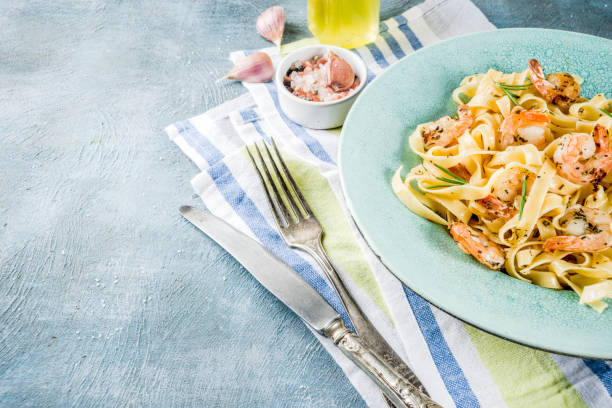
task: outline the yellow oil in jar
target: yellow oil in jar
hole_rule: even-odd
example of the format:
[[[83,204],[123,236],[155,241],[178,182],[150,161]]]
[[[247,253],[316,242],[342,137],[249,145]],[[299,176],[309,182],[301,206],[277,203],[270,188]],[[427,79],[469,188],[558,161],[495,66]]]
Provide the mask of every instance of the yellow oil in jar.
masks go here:
[[[379,28],[379,16],[380,0],[308,0],[308,26],[311,32],[320,43],[341,46],[347,48],[354,48],[375,41]]]

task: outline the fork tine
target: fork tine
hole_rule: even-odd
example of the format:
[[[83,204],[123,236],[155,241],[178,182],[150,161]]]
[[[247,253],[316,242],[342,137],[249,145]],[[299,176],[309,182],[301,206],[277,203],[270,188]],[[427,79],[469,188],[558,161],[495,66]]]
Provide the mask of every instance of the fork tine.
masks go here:
[[[290,204],[292,210],[295,215],[298,221],[304,218],[300,210],[299,205],[296,201],[295,196],[291,191],[291,187],[286,180],[288,172],[284,171],[284,178],[283,176],[283,172],[279,170],[275,160],[272,155],[268,147],[267,143],[264,142],[264,146],[269,159],[272,164],[276,177],[278,178],[287,199]]]
[[[296,183],[286,165],[280,153],[275,141],[273,137],[270,137],[272,141],[273,150],[278,158],[286,176],[289,181],[291,188],[295,194],[307,218],[313,215],[313,213],[304,197],[303,196],[301,190],[298,188]]]
[[[262,185],[268,201],[268,203],[271,208],[275,220],[279,226],[283,226],[283,221],[281,221],[281,217],[275,204],[276,201],[273,198],[270,193],[269,188],[266,184],[263,174],[250,150],[249,146],[247,144],[246,148],[248,155]]]
[[[286,223],[287,226],[293,223],[293,219],[288,209],[285,204],[279,191],[269,171],[269,167],[264,160],[259,145],[255,142],[255,147],[259,158],[262,164],[264,170],[264,174],[267,181],[271,188],[271,192],[275,199],[273,202],[281,212]]]

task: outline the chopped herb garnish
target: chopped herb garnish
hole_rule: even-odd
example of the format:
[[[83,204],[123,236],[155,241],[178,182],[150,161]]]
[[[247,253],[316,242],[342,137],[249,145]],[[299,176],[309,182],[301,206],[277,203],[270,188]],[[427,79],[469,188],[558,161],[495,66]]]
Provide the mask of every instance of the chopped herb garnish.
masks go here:
[[[522,217],[522,216],[526,199],[526,175],[523,175],[522,180],[522,187],[521,200],[519,212],[519,221]]]
[[[612,113],[602,108],[599,108],[599,110],[608,116],[612,118]]]

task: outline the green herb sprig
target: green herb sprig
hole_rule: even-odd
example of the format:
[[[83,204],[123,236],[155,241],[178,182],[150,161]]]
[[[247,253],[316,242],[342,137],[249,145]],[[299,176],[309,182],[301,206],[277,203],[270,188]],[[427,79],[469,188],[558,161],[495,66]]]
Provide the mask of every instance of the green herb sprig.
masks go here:
[[[439,180],[450,184],[444,184],[432,185],[427,187],[428,189],[441,188],[451,187],[459,185],[464,185],[468,183],[467,181],[453,173],[447,169],[439,165],[434,163],[435,166],[442,171],[450,176],[452,178],[442,177],[435,177]]]
[[[521,106],[515,98],[519,98],[519,96],[510,92],[511,91],[517,91],[524,90],[528,89],[531,85],[530,84],[518,85],[511,85],[499,82],[496,82],[497,86],[505,93],[515,106]]]
[[[463,185],[467,183],[458,180],[444,177],[436,177],[436,179],[449,183],[459,185]]]
[[[526,199],[526,175],[523,175],[522,180],[522,187],[521,200],[519,212],[519,221],[522,217],[522,216]]]
[[[435,166],[442,171],[451,177],[450,179],[445,177],[436,177],[438,180],[445,181],[445,182],[459,185],[463,185],[468,183],[467,181],[453,173],[447,169],[439,165],[434,163]]]
[[[514,85],[497,82],[497,85],[504,88],[514,90],[526,90],[532,86],[531,84],[516,84]]]
[[[608,116],[612,118],[612,113],[602,108],[599,108],[600,111]]]
[[[464,93],[462,91],[458,96],[461,101],[463,104],[467,104],[472,98]]]
[[[426,187],[429,189],[440,188],[453,187],[453,185],[434,185]]]

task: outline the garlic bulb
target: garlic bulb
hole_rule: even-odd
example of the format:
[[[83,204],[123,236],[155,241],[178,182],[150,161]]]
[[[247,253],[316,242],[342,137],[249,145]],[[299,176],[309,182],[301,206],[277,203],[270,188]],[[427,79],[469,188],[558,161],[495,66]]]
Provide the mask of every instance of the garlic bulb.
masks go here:
[[[351,65],[347,63],[344,59],[340,57],[331,51],[329,51],[329,60],[328,81],[333,90],[337,92],[344,91],[350,88],[353,84],[355,80],[355,75]]]
[[[274,76],[274,69],[272,61],[268,54],[261,52],[257,52],[238,61],[234,67],[230,70],[228,74],[220,79],[233,79],[245,82],[267,82]]]
[[[256,23],[257,30],[261,36],[280,47],[285,25],[285,15],[283,7],[279,6],[274,6],[267,9],[262,13],[259,16]]]

